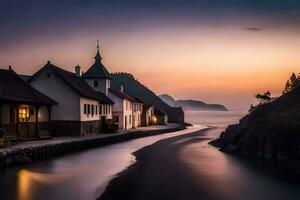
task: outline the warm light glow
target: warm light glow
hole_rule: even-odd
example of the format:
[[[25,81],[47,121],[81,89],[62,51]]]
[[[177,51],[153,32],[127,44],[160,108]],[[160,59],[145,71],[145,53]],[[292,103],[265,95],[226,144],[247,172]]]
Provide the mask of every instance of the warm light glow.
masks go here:
[[[21,170],[18,174],[18,199],[26,200],[30,200],[31,198],[31,186],[32,181],[30,177],[30,173],[26,170]]]
[[[157,119],[154,115],[152,118],[153,123],[156,123],[157,121]]]
[[[19,117],[20,121],[28,121],[29,119],[29,106],[25,105],[21,105],[23,106],[20,106],[19,111]]]

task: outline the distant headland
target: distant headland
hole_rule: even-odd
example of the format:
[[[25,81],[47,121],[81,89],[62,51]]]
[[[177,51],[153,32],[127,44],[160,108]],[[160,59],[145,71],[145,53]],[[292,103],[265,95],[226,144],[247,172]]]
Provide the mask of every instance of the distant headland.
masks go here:
[[[191,110],[198,111],[228,111],[228,110],[224,105],[218,104],[208,104],[204,102],[196,100],[176,100],[171,96],[167,94],[162,94],[158,96],[166,103],[170,106],[175,107],[183,107],[181,108],[185,111],[193,111]]]

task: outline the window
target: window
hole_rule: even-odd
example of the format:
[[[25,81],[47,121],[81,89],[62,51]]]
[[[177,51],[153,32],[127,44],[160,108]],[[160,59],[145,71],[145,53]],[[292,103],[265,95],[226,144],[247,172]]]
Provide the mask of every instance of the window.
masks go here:
[[[107,114],[107,105],[105,105],[105,114]]]
[[[97,115],[98,111],[98,107],[99,106],[95,105],[95,115]]]
[[[90,104],[86,105],[89,107],[87,107],[88,109],[88,116],[90,113]]]
[[[94,80],[94,84],[93,82],[94,87],[98,87],[98,81],[96,80]]]
[[[111,112],[111,107],[112,106],[108,105],[108,114],[112,113]]]
[[[102,115],[102,105],[99,105],[99,114]]]
[[[133,116],[129,115],[129,124],[131,124],[132,117]]]
[[[87,104],[84,104],[84,114],[87,114]]]
[[[94,105],[91,105],[91,114],[93,117],[94,113]]]

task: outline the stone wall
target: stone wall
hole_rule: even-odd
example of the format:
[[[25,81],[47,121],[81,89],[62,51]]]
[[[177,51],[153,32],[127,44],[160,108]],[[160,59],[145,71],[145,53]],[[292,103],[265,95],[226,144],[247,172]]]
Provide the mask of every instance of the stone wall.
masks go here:
[[[79,121],[64,121],[60,120],[62,121],[52,121],[52,136],[80,136],[81,134],[81,122]]]
[[[62,143],[43,145],[34,147],[22,148],[0,153],[0,168],[4,168],[9,167],[22,165],[30,163],[36,161],[53,158],[59,156],[69,153],[103,146],[120,142],[122,142],[137,138],[166,133],[182,130],[186,128],[186,127],[182,125],[175,128],[163,129],[157,130],[141,131],[131,132],[124,134],[117,134],[113,136],[103,138],[83,139],[78,140],[74,141],[60,142]]]

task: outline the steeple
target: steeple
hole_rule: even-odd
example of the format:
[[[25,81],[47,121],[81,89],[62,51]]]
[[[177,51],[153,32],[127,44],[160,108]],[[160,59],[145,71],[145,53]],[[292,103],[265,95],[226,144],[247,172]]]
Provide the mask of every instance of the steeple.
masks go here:
[[[95,62],[101,62],[102,58],[99,52],[99,40],[97,40],[97,52],[95,57],[93,58],[95,58]]]

